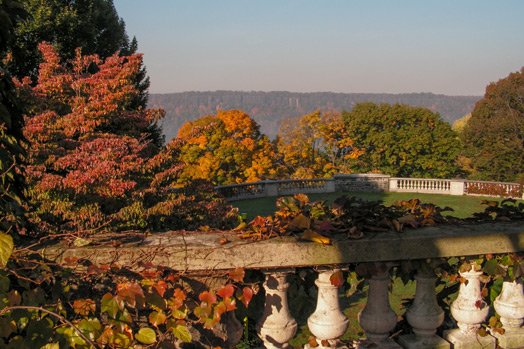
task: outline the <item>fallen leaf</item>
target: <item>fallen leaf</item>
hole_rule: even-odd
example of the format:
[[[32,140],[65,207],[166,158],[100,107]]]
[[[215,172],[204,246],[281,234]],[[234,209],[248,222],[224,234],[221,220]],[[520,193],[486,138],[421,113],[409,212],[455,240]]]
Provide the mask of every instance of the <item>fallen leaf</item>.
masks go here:
[[[310,229],[309,229],[303,232],[301,239],[314,242],[319,243],[326,245],[330,245],[331,243],[331,239],[320,234]]]
[[[290,222],[289,227],[291,229],[298,230],[307,229],[309,228],[311,224],[311,220],[307,217],[302,214],[299,214]]]

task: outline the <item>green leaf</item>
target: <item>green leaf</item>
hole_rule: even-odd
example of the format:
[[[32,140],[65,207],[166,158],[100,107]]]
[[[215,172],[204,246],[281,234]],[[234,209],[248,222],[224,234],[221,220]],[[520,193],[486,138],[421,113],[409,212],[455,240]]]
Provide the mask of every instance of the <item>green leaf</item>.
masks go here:
[[[47,344],[41,347],[40,349],[60,349],[59,344],[60,343],[50,343],[48,344]]]
[[[130,347],[131,343],[131,342],[130,338],[126,335],[122,333],[116,333],[114,336],[114,343],[115,347],[120,348],[126,348]]]
[[[11,236],[5,233],[0,232],[0,268],[2,268],[6,266],[8,260],[13,252],[14,246],[13,240]]]
[[[102,327],[99,320],[95,318],[83,318],[77,325],[78,328],[91,339],[94,340],[97,338],[100,333]]]
[[[148,345],[153,344],[157,341],[155,332],[152,328],[144,327],[146,328],[141,328],[135,336],[135,339],[141,343],[144,344]]]
[[[188,343],[192,341],[192,336],[187,327],[183,325],[179,324],[177,325],[171,329],[175,337],[182,341],[182,342],[186,342]]]
[[[102,297],[101,306],[101,311],[102,313],[106,312],[111,318],[115,319],[117,314],[120,309],[118,303],[115,299],[111,294],[107,294]]]
[[[497,273],[499,270],[499,266],[496,260],[495,259],[491,259],[485,263],[483,268],[485,273],[492,276],[497,275]]]
[[[154,311],[149,315],[149,321],[153,326],[158,327],[158,325],[164,324],[165,323],[167,318],[165,314],[161,311],[160,312]]]
[[[8,277],[4,275],[0,275],[0,293],[6,293],[9,291],[10,287],[10,281]]]
[[[63,336],[71,347],[76,348],[77,344],[79,346],[85,346],[86,344],[84,340],[80,337],[76,330],[71,327],[60,327],[56,329],[56,333],[57,333]]]

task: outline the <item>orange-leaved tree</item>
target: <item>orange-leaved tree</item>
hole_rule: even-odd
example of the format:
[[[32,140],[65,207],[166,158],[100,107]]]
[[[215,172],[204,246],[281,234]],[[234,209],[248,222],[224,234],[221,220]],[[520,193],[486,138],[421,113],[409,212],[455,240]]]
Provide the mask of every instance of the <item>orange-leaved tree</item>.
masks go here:
[[[180,159],[185,165],[183,172],[182,179],[186,181],[197,179],[205,179],[217,184],[227,184],[247,182],[276,178],[279,174],[281,167],[278,163],[278,155],[268,138],[260,133],[258,124],[245,113],[237,110],[219,111],[216,115],[206,116],[196,120],[185,123],[179,131],[177,138],[184,143],[181,150]]]
[[[186,199],[198,205],[194,196],[172,191],[183,166],[177,160],[181,142],[174,142],[165,148],[161,146],[160,133],[156,123],[163,115],[163,111],[137,108],[133,102],[141,92],[136,86],[135,79],[141,68],[142,58],[139,54],[124,56],[113,55],[104,60],[95,55],[84,56],[78,49],[75,59],[69,62],[62,62],[55,49],[50,44],[42,43],[40,47],[43,58],[39,71],[37,85],[31,86],[27,78],[18,84],[22,94],[29,105],[24,133],[30,143],[27,169],[27,175],[34,207],[33,220],[46,231],[75,232],[91,232],[107,229],[128,229],[191,228],[184,217],[188,217]],[[189,218],[193,225],[199,220]],[[202,210],[212,211],[211,207]]]
[[[340,113],[336,112],[321,112],[317,111],[295,119],[285,120],[281,125],[278,136],[278,150],[282,155],[291,177],[296,178],[309,178],[331,176],[336,173],[348,172],[350,162],[362,155],[363,151],[355,147],[352,140],[349,136]]]

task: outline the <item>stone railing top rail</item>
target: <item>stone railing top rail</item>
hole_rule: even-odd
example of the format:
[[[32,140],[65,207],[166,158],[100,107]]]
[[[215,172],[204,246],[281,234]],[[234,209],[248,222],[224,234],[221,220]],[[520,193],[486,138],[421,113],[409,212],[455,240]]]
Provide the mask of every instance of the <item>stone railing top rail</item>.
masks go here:
[[[288,268],[306,266],[316,266],[378,261],[390,261],[514,252],[524,251],[524,221],[490,223],[474,225],[445,225],[405,231],[401,233],[391,232],[372,233],[359,240],[334,240],[332,246],[298,240],[292,237],[285,237],[256,242],[239,239],[236,233],[170,232],[153,234],[140,243],[132,243],[119,246],[88,246],[76,248],[58,245],[39,250],[43,257],[61,264],[66,264],[68,258],[85,258],[98,265],[111,264],[125,265],[132,268],[139,261],[186,271],[225,270],[239,267],[254,269]],[[219,240],[224,237],[231,241],[223,246]]]
[[[416,178],[406,177],[387,177],[391,180],[404,180],[423,181],[456,181],[463,182],[466,180],[462,179],[449,179],[429,178],[420,178],[414,177]]]
[[[369,174],[337,174],[332,177],[337,178],[337,177],[342,178],[353,178],[357,177],[376,178],[390,178],[390,176],[389,175],[381,174],[371,173]]]
[[[522,184],[514,182],[502,182],[492,181],[474,180],[461,180],[459,181],[463,181],[466,183],[476,183],[491,184],[510,185],[514,185],[518,186]]]

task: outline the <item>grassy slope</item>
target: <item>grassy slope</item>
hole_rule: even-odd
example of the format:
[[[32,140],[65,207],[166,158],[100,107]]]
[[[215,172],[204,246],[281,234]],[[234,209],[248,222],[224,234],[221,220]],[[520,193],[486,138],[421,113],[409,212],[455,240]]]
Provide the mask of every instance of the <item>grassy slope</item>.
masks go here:
[[[485,206],[480,204],[482,200],[498,200],[493,198],[472,196],[456,196],[436,194],[402,193],[368,193],[357,192],[353,193],[309,194],[310,200],[314,201],[319,200],[325,200],[330,202],[343,195],[350,195],[373,201],[382,200],[386,205],[390,205],[399,200],[405,200],[413,198],[418,198],[424,203],[432,203],[443,208],[447,206],[453,208],[454,212],[444,212],[446,214],[460,218],[465,218],[472,215],[472,213],[483,211]],[[266,216],[272,214],[275,210],[275,204],[276,198],[272,197],[258,199],[237,201],[230,204],[239,208],[240,213],[246,213],[249,220],[259,215]]]

